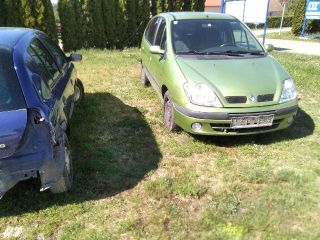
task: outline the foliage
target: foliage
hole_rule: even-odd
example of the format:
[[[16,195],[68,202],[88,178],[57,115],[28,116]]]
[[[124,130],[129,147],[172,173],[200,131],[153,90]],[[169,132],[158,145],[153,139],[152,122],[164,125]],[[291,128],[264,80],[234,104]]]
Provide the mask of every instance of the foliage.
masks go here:
[[[61,26],[61,35],[64,48],[65,51],[69,51],[74,50],[77,48],[77,38],[76,38],[78,30],[77,29],[75,12],[72,4],[72,0],[60,0],[58,3],[58,9],[60,18]]]
[[[297,36],[298,35],[300,35],[303,27],[304,17],[306,9],[306,0],[297,0],[296,4],[295,5],[295,9],[293,18],[292,29],[292,33]],[[320,21],[318,20],[307,20],[306,31],[306,32],[313,33],[320,32]]]
[[[55,21],[52,4],[51,4],[50,0],[14,0],[16,1],[8,0],[0,0],[0,26],[26,27],[30,28],[34,28],[43,31],[49,35],[53,40],[57,42],[57,37]]]

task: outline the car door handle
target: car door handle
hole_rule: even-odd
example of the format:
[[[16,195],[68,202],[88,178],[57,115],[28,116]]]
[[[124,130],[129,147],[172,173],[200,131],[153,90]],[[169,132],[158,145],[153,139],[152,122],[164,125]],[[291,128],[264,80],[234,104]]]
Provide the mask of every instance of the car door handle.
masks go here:
[[[39,116],[35,116],[34,119],[35,124],[38,124],[36,125],[43,123],[45,120],[45,118]]]

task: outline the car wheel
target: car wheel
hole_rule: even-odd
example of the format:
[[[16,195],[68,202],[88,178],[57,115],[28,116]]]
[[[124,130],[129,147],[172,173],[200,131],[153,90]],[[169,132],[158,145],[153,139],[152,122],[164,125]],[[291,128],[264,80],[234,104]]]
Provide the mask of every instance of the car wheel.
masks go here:
[[[146,87],[150,85],[150,83],[145,72],[145,70],[143,66],[141,69],[141,77],[140,75],[141,83],[144,84],[142,85]]]
[[[175,123],[173,115],[173,106],[172,102],[170,98],[169,91],[166,91],[164,95],[164,104],[163,108],[164,114],[164,123],[166,128],[170,131],[174,131],[178,129],[178,125]]]
[[[50,189],[52,193],[56,194],[57,193],[61,193],[70,190],[73,183],[73,167],[71,155],[71,151],[68,139],[66,133],[64,136],[64,169],[62,174],[59,179],[56,183],[52,185]]]
[[[77,81],[76,79],[75,87],[74,96],[74,100],[77,104],[77,102],[81,102],[83,100],[84,96],[84,87],[82,81],[78,79]]]

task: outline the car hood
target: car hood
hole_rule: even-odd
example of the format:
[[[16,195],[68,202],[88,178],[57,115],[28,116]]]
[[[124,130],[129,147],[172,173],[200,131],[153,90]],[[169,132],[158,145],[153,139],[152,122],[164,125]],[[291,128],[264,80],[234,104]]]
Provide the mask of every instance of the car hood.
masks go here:
[[[205,83],[212,87],[222,102],[225,107],[243,107],[272,105],[278,103],[281,93],[282,85],[282,81],[289,77],[288,74],[275,59],[270,56],[256,57],[248,58],[242,57],[238,57],[230,59],[214,59],[202,56],[198,57],[195,56],[191,57],[187,56],[183,57],[178,56],[176,60],[187,81]],[[247,103],[231,103],[226,100],[226,97],[247,96]],[[260,102],[256,101],[259,96],[268,94],[274,94],[273,100]],[[256,99],[251,102],[252,96]]]
[[[20,110],[8,111],[0,112],[0,159],[8,157],[14,154],[18,147],[25,131],[26,126],[27,122],[27,109],[22,109]]]

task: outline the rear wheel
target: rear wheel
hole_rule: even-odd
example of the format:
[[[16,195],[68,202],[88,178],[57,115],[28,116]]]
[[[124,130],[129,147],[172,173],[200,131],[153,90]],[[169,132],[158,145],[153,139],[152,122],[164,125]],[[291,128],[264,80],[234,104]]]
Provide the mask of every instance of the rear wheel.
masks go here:
[[[71,155],[71,151],[68,139],[66,134],[65,133],[64,140],[64,169],[62,174],[57,182],[53,185],[52,185],[50,189],[52,193],[56,194],[57,193],[61,193],[70,190],[73,183],[73,168]]]
[[[144,67],[141,67],[141,77],[140,75],[141,83],[144,84],[142,85],[146,87],[149,86],[150,83],[146,75]]]
[[[170,98],[169,91],[166,91],[164,95],[164,103],[163,107],[164,115],[164,123],[166,128],[170,131],[174,131],[178,129],[178,125],[175,123],[173,115],[173,106],[172,102]]]

